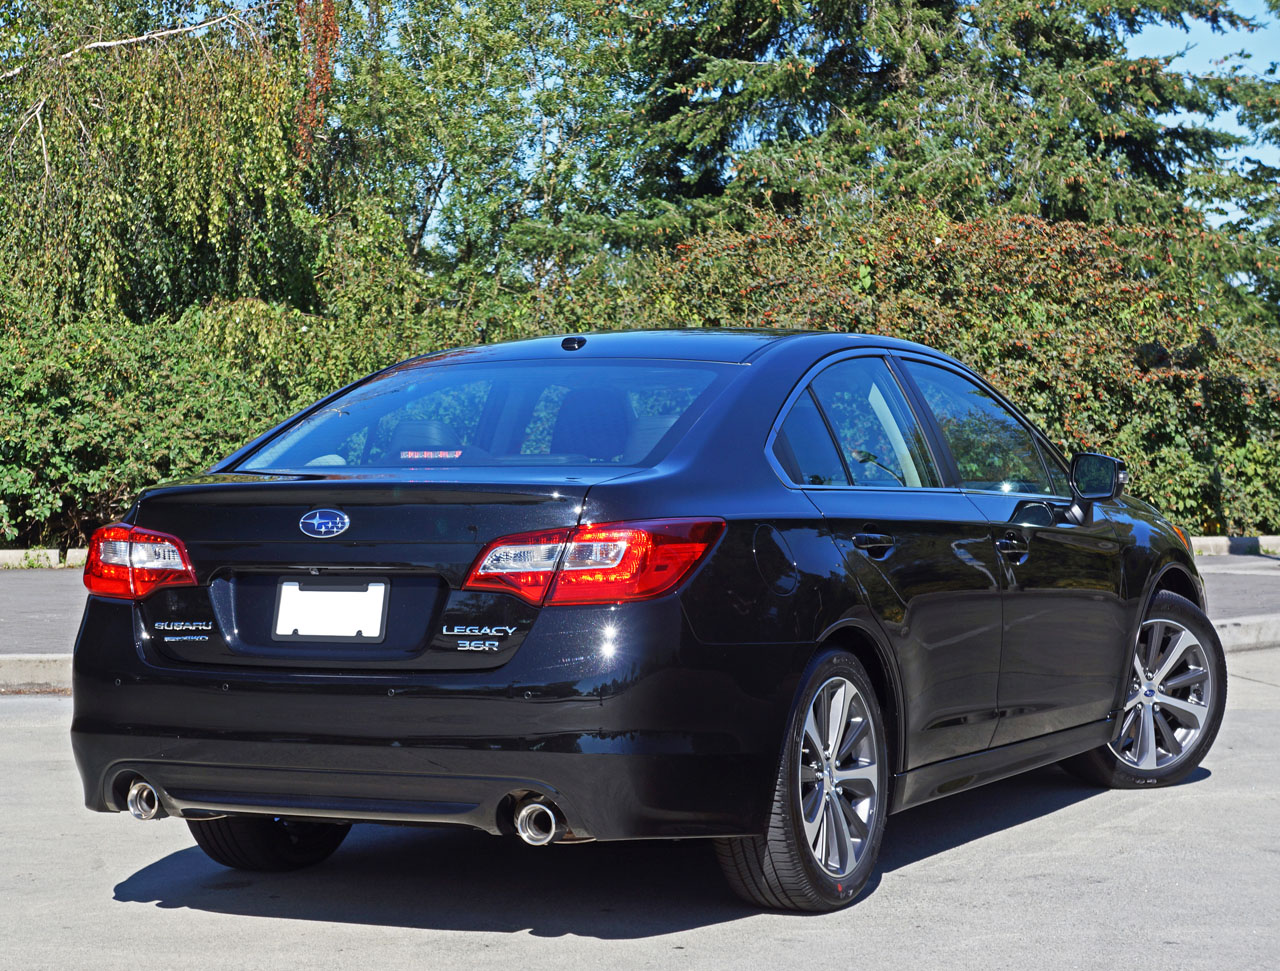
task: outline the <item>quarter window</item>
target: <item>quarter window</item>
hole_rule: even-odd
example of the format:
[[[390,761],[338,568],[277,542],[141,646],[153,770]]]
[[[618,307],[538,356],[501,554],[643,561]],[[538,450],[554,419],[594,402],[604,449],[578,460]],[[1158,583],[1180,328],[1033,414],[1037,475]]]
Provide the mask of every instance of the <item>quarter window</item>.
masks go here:
[[[812,382],[812,389],[834,433],[853,485],[878,488],[931,487],[940,483],[920,429],[893,375],[882,358],[867,357],[847,360],[827,368]]]
[[[1069,478],[1069,474],[1056,455],[1041,443],[1040,452],[1044,463],[1048,470],[1052,494],[1058,497],[1067,498],[1072,498]]]
[[[1014,414],[989,393],[973,382],[949,370],[913,361],[905,361],[905,367],[916,383],[937,420],[959,470],[962,487],[975,490],[1037,494],[1053,493],[1032,434]]]
[[[807,390],[798,399],[780,429],[773,446],[775,456],[792,481],[799,485],[834,485],[845,486],[849,484],[841,459],[823,418]]]

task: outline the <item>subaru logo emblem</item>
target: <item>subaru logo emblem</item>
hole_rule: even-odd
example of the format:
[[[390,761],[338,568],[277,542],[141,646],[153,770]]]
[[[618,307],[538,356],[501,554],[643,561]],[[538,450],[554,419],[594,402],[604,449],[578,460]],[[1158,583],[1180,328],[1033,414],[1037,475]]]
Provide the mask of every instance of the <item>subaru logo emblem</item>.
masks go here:
[[[299,522],[299,528],[306,535],[318,538],[326,538],[335,536],[345,531],[351,522],[345,513],[331,509],[318,509],[305,514]]]

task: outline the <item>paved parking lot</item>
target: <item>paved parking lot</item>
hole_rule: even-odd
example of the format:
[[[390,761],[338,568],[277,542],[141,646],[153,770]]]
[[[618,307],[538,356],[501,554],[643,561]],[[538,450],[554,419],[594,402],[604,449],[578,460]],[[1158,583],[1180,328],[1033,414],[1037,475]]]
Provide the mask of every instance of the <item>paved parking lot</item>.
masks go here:
[[[1084,787],[1052,767],[909,811],[891,818],[879,870],[855,907],[834,915],[804,916],[754,912],[728,895],[706,846],[696,841],[533,848],[481,834],[421,828],[359,826],[330,862],[312,870],[283,875],[255,875],[220,869],[195,849],[179,820],[146,823],[84,811],[67,739],[72,702],[58,697],[0,697],[0,969],[264,968],[454,969],[742,968],[1138,968],[1275,969],[1280,960],[1280,783],[1274,739],[1280,736],[1280,650],[1232,654],[1229,707],[1220,736],[1204,767],[1179,787],[1161,791],[1103,792]]]

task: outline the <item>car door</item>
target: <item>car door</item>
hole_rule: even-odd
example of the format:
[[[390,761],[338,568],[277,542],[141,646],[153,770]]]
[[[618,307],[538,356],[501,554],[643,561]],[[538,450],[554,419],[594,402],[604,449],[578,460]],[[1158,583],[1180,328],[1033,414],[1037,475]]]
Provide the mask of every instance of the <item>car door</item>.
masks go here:
[[[901,364],[926,404],[946,446],[956,481],[993,527],[1003,594],[1003,644],[998,694],[1001,719],[991,744],[1001,745],[1103,719],[1114,705],[1121,654],[1127,636],[1123,604],[1121,550],[1111,523],[1099,508],[1073,503],[1065,467],[1044,441],[1000,396],[961,371],[938,362],[904,357]]]
[[[904,702],[904,769],[985,749],[995,729],[1001,627],[998,570],[990,525],[958,489],[944,488],[928,443],[886,358],[876,355],[845,357],[812,374],[793,397],[771,445],[781,475],[805,492],[821,512],[845,560],[851,599],[864,603],[895,653]]]

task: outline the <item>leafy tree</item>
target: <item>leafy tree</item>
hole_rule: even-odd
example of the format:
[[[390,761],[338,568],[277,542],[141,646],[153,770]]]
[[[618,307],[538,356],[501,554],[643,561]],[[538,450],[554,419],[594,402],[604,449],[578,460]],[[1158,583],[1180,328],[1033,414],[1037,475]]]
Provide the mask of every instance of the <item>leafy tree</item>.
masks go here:
[[[335,85],[331,125],[316,153],[313,203],[345,228],[373,206],[402,231],[408,264],[432,278],[434,299],[465,314],[482,301],[492,308],[488,317],[516,312],[513,295],[562,285],[578,263],[602,248],[602,233],[635,202],[629,160],[634,140],[626,98],[620,98],[621,46],[601,32],[602,18],[595,0],[508,0],[479,4],[448,0],[410,0],[404,3],[352,5],[345,12],[343,42],[338,54],[344,70]]]

